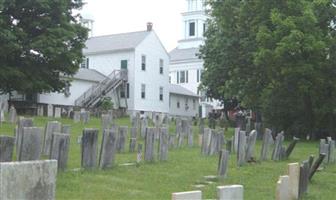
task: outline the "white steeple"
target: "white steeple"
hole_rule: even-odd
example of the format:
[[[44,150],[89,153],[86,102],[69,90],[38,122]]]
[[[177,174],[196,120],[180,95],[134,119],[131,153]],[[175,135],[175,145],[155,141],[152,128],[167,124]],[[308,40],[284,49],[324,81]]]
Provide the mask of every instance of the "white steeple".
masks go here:
[[[186,12],[182,13],[183,21],[182,20],[183,29],[182,27],[183,33],[182,38],[183,39],[179,41],[178,49],[190,48],[195,48],[200,46],[204,42],[204,38],[203,36],[206,26],[205,24],[208,17],[206,14],[205,9],[205,0],[186,0],[187,6]]]

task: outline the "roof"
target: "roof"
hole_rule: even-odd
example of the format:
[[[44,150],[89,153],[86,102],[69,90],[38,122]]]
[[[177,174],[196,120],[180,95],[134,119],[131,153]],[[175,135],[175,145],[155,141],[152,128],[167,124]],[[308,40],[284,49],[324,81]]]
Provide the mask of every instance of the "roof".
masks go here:
[[[181,49],[175,48],[169,53],[170,55],[171,61],[177,61],[188,60],[199,59],[197,55],[198,53],[199,55],[199,48],[193,48]]]
[[[106,76],[99,72],[93,69],[80,68],[77,73],[72,77],[75,79],[77,79],[89,81],[100,82],[106,78]]]
[[[133,32],[117,34],[102,36],[93,37],[89,38],[86,42],[86,48],[82,49],[84,54],[88,54],[102,52],[116,51],[133,49],[137,47],[151,32],[147,31],[140,31],[138,32]]]
[[[179,85],[173,84],[169,84],[169,93],[177,94],[182,95],[195,97],[199,98],[199,96],[191,91]]]

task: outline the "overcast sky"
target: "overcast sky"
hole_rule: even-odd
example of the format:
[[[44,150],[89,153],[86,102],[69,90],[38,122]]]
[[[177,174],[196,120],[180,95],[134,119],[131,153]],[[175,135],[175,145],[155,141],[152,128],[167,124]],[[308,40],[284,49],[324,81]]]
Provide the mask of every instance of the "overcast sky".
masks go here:
[[[146,29],[146,23],[151,21],[154,25],[154,29],[157,34],[168,51],[169,51],[176,47],[178,41],[182,35],[181,31],[182,21],[181,13],[186,10],[186,0],[86,0],[87,4],[82,11],[83,15],[91,15],[95,21],[94,23],[93,34],[95,36],[126,32],[141,31]]]

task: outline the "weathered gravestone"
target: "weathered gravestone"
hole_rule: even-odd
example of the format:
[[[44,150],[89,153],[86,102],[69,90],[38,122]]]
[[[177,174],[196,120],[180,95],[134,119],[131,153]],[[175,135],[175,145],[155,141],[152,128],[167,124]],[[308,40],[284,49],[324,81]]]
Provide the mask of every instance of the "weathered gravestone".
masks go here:
[[[291,154],[294,148],[299,140],[299,138],[294,137],[292,142],[291,142],[286,150],[285,155],[284,159],[285,158],[289,158],[289,157]]]
[[[231,139],[227,140],[226,145],[226,149],[229,153],[233,152],[233,136]]]
[[[170,149],[175,148],[175,136],[173,135],[169,135],[168,137],[169,143],[169,147]]]
[[[300,170],[299,187],[299,199],[303,199],[302,198],[305,193],[307,193],[308,189],[309,177],[309,172],[310,168],[309,166],[309,162],[306,160],[305,162],[304,160],[300,166]]]
[[[238,152],[238,146],[239,136],[240,128],[235,128],[234,137],[234,152]]]
[[[187,132],[188,142],[188,146],[191,147],[193,146],[193,131],[191,126],[189,126]]]
[[[203,118],[200,118],[199,127],[199,134],[202,135],[203,135],[205,127],[204,120]]]
[[[141,123],[140,126],[141,124],[140,130],[140,134],[142,138],[145,138],[146,134],[146,130],[148,126],[148,121],[146,117],[145,117],[141,119]]]
[[[57,170],[57,160],[45,160],[43,161],[37,161],[15,162],[0,163],[0,178],[1,182],[0,187],[0,199],[22,199],[33,200],[38,199],[51,200],[55,199],[56,182]]]
[[[16,154],[17,158],[19,157],[20,147],[21,147],[20,144],[22,139],[23,131],[24,127],[32,127],[33,125],[33,120],[30,118],[26,118],[20,117],[18,121],[18,124],[16,134]]]
[[[310,182],[312,178],[315,173],[325,158],[327,156],[323,153],[320,153],[319,157],[314,163],[310,169],[309,176],[309,177]]]
[[[81,119],[81,115],[80,111],[74,111],[73,117],[74,123],[76,123],[80,122]]]
[[[218,149],[217,144],[218,146],[219,135],[215,130],[211,130],[211,135],[210,144],[209,148],[208,155],[213,155],[217,153],[218,153]]]
[[[150,162],[154,161],[155,157],[154,155],[155,141],[155,128],[147,128],[146,132],[145,143],[145,148],[144,159],[145,161]]]
[[[1,123],[6,121],[5,117],[4,112],[1,108],[0,110],[0,126],[1,124]]]
[[[53,112],[54,114],[53,109],[53,105],[49,104],[47,106],[47,116],[49,117],[53,117]]]
[[[246,161],[249,161],[254,160],[255,156],[254,158],[254,153],[255,145],[257,137],[257,133],[256,130],[252,130],[254,131],[251,131],[249,135],[247,140],[246,157]]]
[[[202,200],[202,191],[197,190],[197,191],[180,192],[176,193],[172,193],[172,200]]]
[[[329,152],[328,159],[329,159],[328,162],[330,164],[334,164],[336,161],[335,152],[334,154],[335,150],[335,142],[334,140],[330,140],[329,143],[329,149],[328,154]]]
[[[47,123],[45,130],[44,140],[43,153],[45,155],[50,155],[51,144],[52,136],[53,133],[61,133],[61,127],[62,129],[61,123],[60,123],[57,121],[51,121]]]
[[[62,125],[61,132],[61,133],[70,135],[71,133],[71,126],[69,125]]]
[[[325,154],[325,159],[324,157],[323,163],[328,163],[329,159],[329,151],[330,149],[329,144],[326,143],[326,139],[321,139],[320,142],[319,153],[321,154]]]
[[[217,195],[219,200],[242,200],[244,199],[243,194],[244,189],[242,185],[230,185],[226,186],[218,186],[217,189]]]
[[[106,114],[102,114],[101,118],[102,130],[105,131],[103,130],[111,128],[110,119],[110,115]]]
[[[97,149],[98,131],[99,133],[98,129],[84,129],[82,138],[81,147],[81,156],[82,154],[81,161],[81,166],[84,168],[92,168],[96,167],[97,163]]]
[[[58,161],[58,169],[63,170],[65,170],[67,167],[68,157],[70,145],[70,135],[67,134],[53,133],[51,143],[51,147],[49,159]]]
[[[9,117],[8,121],[11,123],[16,123],[17,114],[16,110],[14,106],[11,106],[9,112]]]
[[[225,143],[224,133],[225,135],[224,129],[220,129],[219,131],[218,129],[218,136],[217,145],[216,145],[217,147],[216,152],[219,153],[222,149]]]
[[[270,147],[274,142],[272,134],[272,131],[271,130],[266,128],[263,137],[261,152],[260,159],[261,161],[269,159],[268,158],[268,154]]]
[[[135,152],[136,145],[137,139],[137,129],[136,127],[132,127],[131,130],[131,135],[130,139],[129,152]]]
[[[245,157],[246,151],[246,133],[245,131],[240,131],[239,133],[238,140],[238,144],[237,161],[237,165],[239,166],[243,166],[241,165],[245,164],[246,159],[245,161],[245,159],[246,155]]]
[[[288,179],[289,185],[289,193],[290,199],[298,199],[299,195],[299,187],[300,171],[300,167],[299,163],[292,163],[288,164],[288,171],[289,181]]]
[[[63,110],[59,107],[55,107],[54,117],[57,118],[61,118],[61,110]]]
[[[166,128],[162,128],[160,129],[159,146],[159,160],[162,161],[166,161],[168,158],[168,129]]]
[[[127,136],[128,128],[127,126],[121,126],[121,128],[120,126],[118,130],[117,145],[117,152],[122,153],[120,152],[125,152],[125,145]]]
[[[13,157],[14,146],[15,142],[15,137],[4,136],[0,136],[0,162],[11,162]]]
[[[211,129],[207,128],[206,129],[205,127],[204,132],[202,139],[202,143],[201,152],[203,155],[208,155],[208,154],[210,150],[210,146],[212,133]]]
[[[81,111],[80,115],[82,120],[84,124],[88,124],[90,120],[90,111]]]
[[[229,151],[222,149],[220,152],[219,156],[218,169],[218,176],[222,177],[226,177],[227,176],[227,172],[229,159]]]
[[[280,177],[277,183],[276,190],[276,200],[290,200],[289,185],[289,176],[285,175],[287,176],[280,176]]]
[[[284,155],[281,154],[285,153],[283,151],[283,146],[282,146],[284,139],[284,135],[282,131],[281,133],[277,133],[279,134],[277,135],[275,140],[275,144],[272,155],[272,160],[277,161],[281,160]]]
[[[115,156],[116,152],[117,138],[117,130],[114,128],[110,129],[104,129],[103,132],[102,144],[101,145],[99,160],[99,167],[103,169],[112,167],[114,164]]]
[[[20,146],[20,151],[18,155],[18,160],[20,161],[24,161],[39,160],[41,155],[42,132],[42,128],[32,127],[24,127],[22,136],[21,141],[19,144]]]

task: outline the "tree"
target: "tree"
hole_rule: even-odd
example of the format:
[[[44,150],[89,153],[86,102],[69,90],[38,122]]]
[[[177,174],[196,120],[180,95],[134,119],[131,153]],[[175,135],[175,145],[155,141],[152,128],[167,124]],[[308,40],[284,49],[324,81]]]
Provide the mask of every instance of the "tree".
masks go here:
[[[241,1],[231,0],[209,0],[211,18],[209,22],[209,27],[206,33],[206,41],[201,51],[201,55],[205,63],[205,71],[202,78],[202,85],[211,97],[225,99],[236,96],[241,102],[245,106],[261,112],[268,125],[278,130],[284,130],[291,134],[302,135],[324,131],[331,133],[335,131],[336,101],[336,78],[331,78],[336,76],[335,64],[336,60],[335,46],[336,42],[334,23],[335,25],[336,8],[331,0],[290,0],[286,1],[264,0]]]
[[[80,8],[83,4],[81,0],[66,0],[54,1],[42,0],[38,1],[34,0],[0,0],[0,93],[9,93],[13,91],[29,94],[47,92],[61,91],[66,85],[68,80],[61,77],[73,75],[77,71],[79,66],[82,61],[82,49],[87,38],[87,29],[81,26],[78,20],[80,16],[73,13],[73,11]]]

